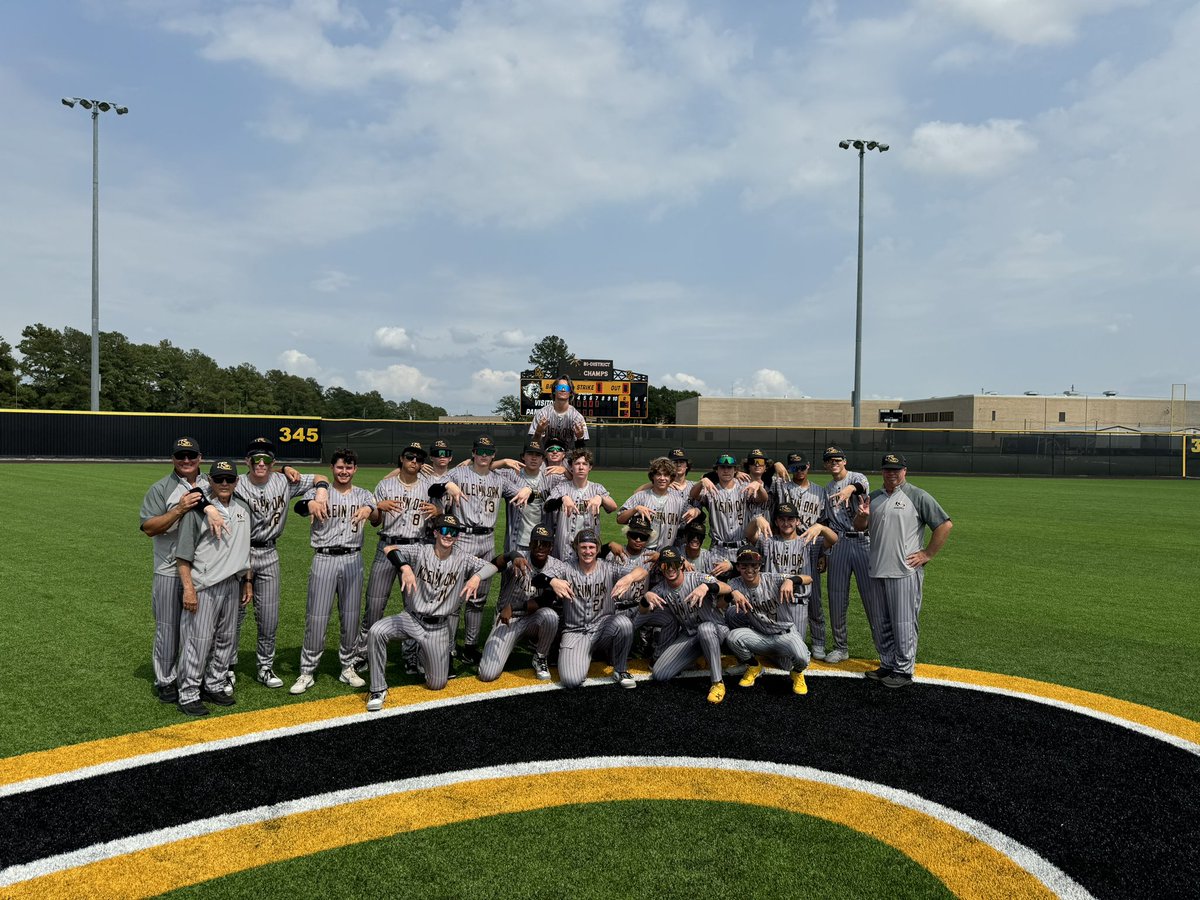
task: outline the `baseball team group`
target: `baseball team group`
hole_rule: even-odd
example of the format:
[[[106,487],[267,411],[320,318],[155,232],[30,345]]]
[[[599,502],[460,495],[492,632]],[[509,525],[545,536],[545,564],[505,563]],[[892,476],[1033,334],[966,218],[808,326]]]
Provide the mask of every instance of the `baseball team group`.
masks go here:
[[[750,689],[769,667],[789,672],[794,693],[808,693],[804,672],[812,657],[833,665],[849,659],[847,620],[852,575],[861,595],[880,664],[865,676],[889,688],[903,688],[913,680],[925,565],[943,548],[953,523],[933,496],[906,481],[907,462],[897,453],[882,456],[882,487],[872,491],[865,475],[848,470],[845,452],[831,445],[822,453],[829,484],[811,482],[809,461],[797,452],[778,462],[755,449],[741,459],[723,452],[708,473],[694,480],[687,452],[679,448],[648,463],[648,480],[621,505],[593,480],[587,423],[574,406],[568,377],[553,384],[553,402],[535,412],[520,459],[499,459],[491,436],[476,437],[468,460],[456,465],[447,442],[410,443],[372,493],[354,482],[359,460],[351,449],[333,451],[329,477],[276,468],[275,447],[263,437],[249,442],[243,462],[217,458],[204,473],[200,447],[193,437],[181,437],[172,445],[172,471],[149,488],[141,509],[141,530],[153,539],[153,670],[158,698],[195,717],[233,703],[240,629],[251,607],[257,628],[255,677],[266,688],[284,687],[274,670],[280,601],[279,541],[290,511],[310,519],[311,562],[308,580],[304,638],[292,694],[302,694],[314,685],[336,599],[339,622],[339,680],[355,689],[367,688],[368,711],[385,706],[388,646],[401,644],[406,673],[423,675],[429,689],[446,687],[454,657],[474,666],[481,681],[497,680],[520,642],[531,643],[534,675],[549,681],[553,665],[564,688],[582,684],[594,659],[608,661],[616,684],[637,686],[626,665],[632,653],[649,659],[654,680],[669,680],[689,668],[708,669],[710,703],[724,701],[726,674]],[[600,538],[600,514],[615,514],[625,540],[606,544]],[[493,576],[501,582],[491,630],[484,641],[484,609]],[[363,549],[369,524],[379,532],[374,558],[364,582]],[[398,579],[403,610],[386,615]],[[502,545],[496,532],[502,506],[506,512]],[[723,670],[722,653],[733,655],[735,665]]]

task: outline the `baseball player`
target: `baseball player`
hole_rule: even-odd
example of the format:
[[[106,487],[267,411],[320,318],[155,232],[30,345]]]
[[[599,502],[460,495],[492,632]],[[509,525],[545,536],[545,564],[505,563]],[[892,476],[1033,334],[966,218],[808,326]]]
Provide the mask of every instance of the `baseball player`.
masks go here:
[[[868,595],[872,588],[868,574],[870,544],[867,532],[854,527],[853,520],[857,505],[850,502],[854,495],[865,496],[869,491],[869,483],[865,475],[847,470],[845,454],[834,445],[824,451],[823,460],[832,480],[825,486],[825,522],[838,536],[837,544],[826,554],[830,626],[833,633],[834,647],[826,653],[825,662],[833,665],[849,659],[847,622],[851,573],[854,577],[865,608],[869,603]]]
[[[675,545],[679,527],[695,518],[699,513],[699,509],[691,506],[685,493],[672,489],[672,482],[675,477],[676,466],[668,457],[658,457],[651,461],[648,472],[650,483],[649,489],[636,491],[618,510],[617,522],[625,526],[636,513],[650,521],[653,528],[647,549],[656,550]]]
[[[316,683],[314,676],[324,649],[327,627],[336,594],[340,623],[339,661],[341,668],[340,681],[357,689],[366,685],[354,670],[354,659],[362,601],[363,566],[361,556],[366,521],[378,524],[382,514],[377,511],[375,498],[370,492],[352,483],[357,470],[357,455],[350,449],[337,449],[331,457],[332,487],[329,491],[328,512],[324,520],[312,519],[310,543],[314,551],[308,582],[305,634],[300,659],[300,673],[290,690],[293,695],[302,694]],[[296,505],[296,513],[306,516],[310,514],[309,503],[316,498],[316,492],[310,489]]]
[[[666,547],[659,553],[657,565],[660,578],[645,595],[641,605],[648,610],[664,610],[672,616],[677,626],[674,639],[659,654],[653,666],[653,678],[657,681],[666,681],[677,675],[702,652],[708,662],[711,682],[708,697],[709,702],[717,704],[724,700],[725,690],[722,674],[721,647],[729,632],[723,613],[714,606],[714,598],[731,594],[729,586],[710,575],[684,570],[682,557],[673,547]]]
[[[731,454],[725,453],[718,457],[715,467],[717,479],[716,484],[706,475],[690,490],[690,499],[694,502],[702,501],[707,507],[710,532],[710,546],[714,553],[732,562],[744,538],[747,502],[765,502],[766,494],[761,484],[748,485],[737,479],[737,461]]]
[[[730,581],[731,600],[735,608],[727,614],[727,624],[732,628],[725,642],[741,665],[748,667],[738,684],[745,688],[753,687],[763,670],[760,658],[773,658],[779,667],[790,671],[794,693],[804,695],[808,690],[803,673],[809,662],[809,653],[801,631],[794,626],[788,607],[792,604],[794,590],[812,582],[808,575],[785,576],[761,573],[762,556],[755,550],[747,547],[739,551],[736,561],[738,576]]]
[[[398,461],[398,475],[384,478],[377,486],[374,493],[379,519],[379,539],[367,582],[366,603],[355,651],[355,670],[359,670],[366,660],[368,631],[384,614],[398,572],[385,555],[385,547],[424,543],[427,520],[441,512],[440,504],[431,501],[431,490],[434,486],[429,477],[422,473],[428,454],[419,442],[412,441],[401,452]]]
[[[758,515],[747,527],[747,540],[762,556],[765,573],[789,576],[804,574],[810,578],[809,585],[795,588],[793,602],[785,611],[802,637],[811,620],[807,607],[811,597],[812,587],[819,575],[812,566],[812,543],[819,543],[826,550],[837,541],[836,533],[826,526],[818,524],[808,537],[803,537],[799,529],[800,520],[798,512],[790,503],[784,502],[776,508],[773,532],[764,515]],[[814,637],[814,647],[821,645]]]
[[[783,503],[790,504],[799,516],[798,530],[802,535],[824,518],[825,493],[823,488],[809,480],[810,463],[802,453],[790,453],[784,463],[775,462],[776,477],[772,481],[769,491],[775,510]],[[827,549],[824,540],[814,540],[810,545],[810,567],[807,571],[814,578],[808,598],[809,629],[812,637],[812,656],[818,660],[825,660],[826,626],[822,602],[821,580],[820,575],[826,571]]]
[[[309,503],[309,513],[316,519],[324,518],[327,510],[328,481],[324,476],[302,475],[291,469],[296,481],[289,480],[287,466],[282,473],[271,470],[276,459],[274,444],[263,436],[250,442],[246,450],[247,476],[238,478],[234,494],[249,507],[251,515],[251,536],[250,567],[253,573],[253,604],[257,629],[256,654],[256,680],[268,688],[280,688],[284,682],[273,672],[281,595],[279,558],[276,545],[283,532],[292,501],[298,496],[312,490],[315,498]],[[238,609],[235,647],[239,642],[241,625],[248,607],[242,606]],[[226,692],[232,692],[231,683],[226,685]]]
[[[617,506],[604,485],[588,480],[595,461],[590,451],[577,448],[569,454],[568,461],[569,479],[561,481],[551,491],[544,508],[545,516],[554,522],[555,541],[554,556],[565,560],[571,557],[574,536],[582,530],[600,531],[599,510],[610,513],[616,510]]]
[[[545,503],[554,487],[565,480],[563,474],[548,469],[544,464],[545,453],[538,441],[530,439],[524,447],[519,468],[507,475],[518,489],[528,488],[530,492],[526,503],[518,506],[511,503],[507,511],[506,520],[505,553],[530,550],[530,536],[535,526],[543,523]]]
[[[454,511],[462,533],[458,545],[459,550],[474,555],[488,563],[496,554],[494,530],[502,503],[509,499],[518,507],[527,502],[532,492],[527,488],[519,488],[502,472],[493,472],[490,466],[496,451],[494,440],[488,435],[480,435],[473,443],[471,466],[453,469],[444,486],[452,499]],[[463,658],[477,665],[482,657],[478,647],[485,605],[490,584],[486,579],[479,592],[466,602]]]
[[[573,382],[569,377],[561,376],[555,380],[552,388],[553,404],[541,407],[534,412],[528,432],[529,436],[539,440],[545,445],[555,439],[568,451],[586,446],[589,434],[585,419],[571,403],[574,396]]]
[[[854,522],[856,528],[871,531],[869,574],[875,588],[866,609],[881,666],[865,675],[889,687],[900,688],[911,683],[918,643],[918,620],[921,604],[925,567],[944,546],[953,525],[949,516],[932,496],[906,481],[907,463],[901,454],[887,453],[881,463],[883,487],[861,500]],[[928,545],[922,546],[925,528],[931,529]]]
[[[683,526],[679,536],[682,541],[682,554],[685,570],[694,570],[713,575],[723,580],[733,572],[733,565],[723,553],[719,554],[710,549],[703,548],[703,543],[707,534],[706,525],[702,518],[698,518]]]
[[[386,556],[400,572],[406,608],[402,613],[382,618],[373,625],[368,635],[370,687],[366,710],[374,712],[382,709],[387,695],[386,667],[388,642],[404,638],[417,641],[427,687],[432,690],[443,689],[448,681],[450,654],[453,637],[450,627],[452,615],[462,602],[471,600],[482,588],[482,584],[497,572],[495,566],[457,547],[462,526],[453,514],[442,514],[431,520],[435,536],[433,544],[412,544],[386,547]]]
[[[621,599],[633,584],[646,578],[647,570],[639,565],[627,570],[599,557],[600,539],[595,531],[583,530],[574,537],[574,561],[567,564],[566,576],[549,578],[543,575],[533,578],[534,587],[550,586],[563,603],[563,630],[558,658],[560,682],[564,687],[578,687],[585,680],[594,654],[605,652],[613,663],[613,680],[625,688],[636,688],[636,682],[626,669],[633,633],[632,623],[628,617],[615,612],[614,598]]]
[[[179,665],[178,708],[188,715],[203,716],[209,713],[204,701],[228,707],[235,699],[224,691],[226,676],[236,656],[236,620],[239,598],[243,607],[253,599],[253,588],[250,568],[251,512],[245,502],[234,496],[238,476],[236,465],[230,460],[218,460],[211,465],[208,476],[212,497],[210,505],[226,524],[219,537],[215,537],[202,518],[189,515],[179,526],[175,560],[182,589],[181,652]]]
[[[189,512],[201,505],[208,480],[200,473],[201,457],[199,445],[193,437],[177,438],[172,447],[173,471],[150,487],[144,497],[140,513],[140,530],[153,539],[153,563],[152,608],[155,621],[155,632],[152,649],[152,665],[158,698],[165,703],[178,703],[177,680],[182,591],[175,558],[179,525]],[[221,529],[223,520],[215,510],[205,512],[212,528]]]
[[[748,479],[744,485],[747,495],[745,520],[749,522],[761,514],[770,515],[770,490],[775,474],[774,466],[761,449],[753,449],[746,456],[742,468]],[[761,486],[761,491],[756,489]]]
[[[531,529],[528,550],[512,550],[503,557],[509,569],[509,577],[503,579],[492,631],[484,646],[478,674],[479,680],[486,682],[494,681],[500,676],[517,642],[526,636],[537,641],[532,663],[536,677],[541,680],[550,679],[549,656],[559,629],[560,618],[554,607],[553,591],[535,588],[532,580],[537,576],[566,577],[569,573],[565,565],[550,555],[554,537],[545,525],[539,523]]]

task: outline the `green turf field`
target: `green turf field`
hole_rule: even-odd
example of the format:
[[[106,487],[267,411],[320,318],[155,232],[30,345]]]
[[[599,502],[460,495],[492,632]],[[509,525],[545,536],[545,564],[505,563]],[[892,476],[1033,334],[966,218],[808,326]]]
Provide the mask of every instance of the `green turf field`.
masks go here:
[[[912,482],[931,491],[956,521],[946,549],[928,569],[918,661],[994,671],[1062,683],[1200,719],[1200,675],[1191,658],[1200,641],[1199,577],[1200,487],[1196,482],[934,477],[911,473]],[[168,464],[0,464],[0,679],[6,712],[0,723],[0,757],[176,723],[184,717],[153,698],[149,658],[153,626],[150,608],[151,546],[138,529],[138,510],[146,487],[169,470]],[[297,672],[308,558],[306,521],[293,517],[280,544],[284,582],[277,671],[289,685]],[[350,690],[336,681],[336,627],[331,623],[329,643],[316,688],[299,698],[252,682],[253,621],[242,632],[237,712],[331,696]],[[646,478],[643,472],[596,472],[595,477],[621,502]],[[850,614],[852,656],[867,658],[874,652],[859,601],[853,599]],[[361,470],[356,482],[371,489],[384,472]],[[605,517],[605,537],[620,536],[613,517]],[[392,684],[404,680],[390,668]]]

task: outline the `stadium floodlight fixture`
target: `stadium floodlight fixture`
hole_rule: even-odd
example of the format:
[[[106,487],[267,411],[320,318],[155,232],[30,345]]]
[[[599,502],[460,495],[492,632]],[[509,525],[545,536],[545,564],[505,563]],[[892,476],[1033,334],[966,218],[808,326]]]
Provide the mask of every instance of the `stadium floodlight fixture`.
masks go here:
[[[875,140],[853,139],[845,139],[838,142],[841,149],[857,149],[859,158],[859,191],[857,279],[854,386],[852,397],[853,413],[853,427],[857,429],[861,426],[861,377],[862,355],[862,316],[863,248],[864,205],[864,158],[867,150],[876,150],[886,152],[890,145]]]
[[[92,248],[92,304],[90,409],[94,412],[99,411],[100,378],[99,367],[99,231],[98,122],[100,113],[115,110],[118,116],[128,114],[128,108],[111,101],[91,100],[79,97],[60,99],[63,105],[73,109],[77,104],[91,113],[93,128]]]
[[[839,142],[839,147],[843,149],[849,149],[851,145],[849,140],[843,140]],[[73,103],[68,103],[68,101],[64,99],[63,102],[69,105],[73,105]]]

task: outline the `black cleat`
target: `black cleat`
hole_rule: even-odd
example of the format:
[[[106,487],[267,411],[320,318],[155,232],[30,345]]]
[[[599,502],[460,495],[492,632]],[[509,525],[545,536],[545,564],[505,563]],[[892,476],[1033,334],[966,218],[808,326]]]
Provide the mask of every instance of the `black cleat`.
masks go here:
[[[178,709],[182,712],[189,715],[199,717],[209,715],[209,710],[200,700],[195,700],[187,703],[177,703]]]
[[[173,683],[161,685],[156,687],[158,698],[161,702],[167,704],[174,704],[178,702],[178,690],[177,685]]]
[[[481,650],[477,646],[471,645],[466,645],[461,649],[460,654],[461,659],[473,665],[477,665],[481,662],[482,656]]]
[[[875,681],[879,681],[886,677],[894,674],[891,670],[883,667],[878,668],[864,673],[865,678]]]
[[[216,692],[210,690],[206,687],[202,687],[200,693],[200,697],[202,701],[215,704],[222,706],[232,706],[236,702],[233,696],[226,694],[222,691]]]

